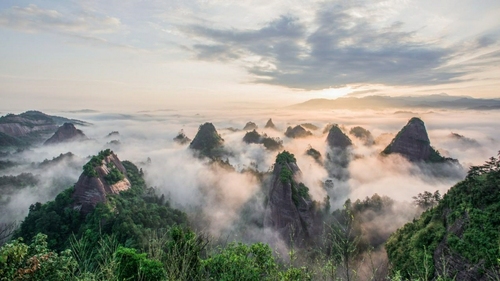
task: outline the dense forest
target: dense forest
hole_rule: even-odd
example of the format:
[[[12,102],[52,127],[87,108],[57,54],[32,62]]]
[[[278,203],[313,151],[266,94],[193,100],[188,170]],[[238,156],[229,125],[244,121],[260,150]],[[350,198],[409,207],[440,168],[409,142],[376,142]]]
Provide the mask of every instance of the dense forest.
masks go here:
[[[500,261],[500,223],[498,216],[500,209],[500,159],[492,158],[485,164],[471,168],[466,179],[450,189],[442,198],[439,193],[426,192],[415,197],[415,208],[428,208],[420,216],[392,234],[368,226],[370,222],[375,222],[379,214],[389,216],[396,211],[393,207],[396,202],[389,197],[374,195],[364,200],[346,201],[343,209],[330,211],[328,206],[324,206],[322,235],[314,236],[306,247],[298,247],[291,241],[286,255],[281,255],[269,245],[261,242],[247,244],[236,241],[222,241],[193,230],[185,213],[172,207],[170,202],[146,185],[141,170],[129,161],[122,161],[132,188],[114,195],[109,195],[105,203],[99,203],[91,213],[84,215],[73,206],[74,187],[68,188],[51,201],[44,204],[36,203],[30,207],[29,214],[14,232],[11,239],[0,248],[0,280],[54,280],[63,278],[67,280],[460,280],[464,273],[461,267],[468,266],[467,274],[478,280],[498,280]],[[96,167],[113,152],[106,150],[93,157],[84,167],[84,173],[96,176]],[[276,163],[295,161],[294,155],[285,151],[277,156]],[[110,165],[111,185],[125,176]],[[307,194],[307,187],[300,185],[296,192]],[[288,179],[287,170],[283,169],[279,177]],[[386,249],[389,260],[384,259]]]

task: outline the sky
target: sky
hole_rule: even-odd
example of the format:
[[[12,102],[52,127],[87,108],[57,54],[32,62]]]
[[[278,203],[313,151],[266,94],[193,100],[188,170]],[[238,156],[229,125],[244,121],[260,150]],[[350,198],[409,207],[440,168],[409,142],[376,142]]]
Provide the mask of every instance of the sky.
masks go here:
[[[110,109],[123,110],[196,108],[285,106],[315,98],[334,98],[347,95],[424,95],[441,93],[479,97],[500,97],[500,0],[473,0],[368,0],[364,1],[242,0],[149,0],[111,0],[105,1],[89,0],[45,1],[1,0],[0,5],[0,110],[55,109]]]

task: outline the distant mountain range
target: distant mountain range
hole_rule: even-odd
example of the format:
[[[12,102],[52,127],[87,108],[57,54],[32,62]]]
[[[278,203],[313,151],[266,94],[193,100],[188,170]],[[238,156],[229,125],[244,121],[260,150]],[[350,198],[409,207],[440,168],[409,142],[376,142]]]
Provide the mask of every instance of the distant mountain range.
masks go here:
[[[435,108],[458,109],[487,110],[496,110],[500,109],[500,99],[483,99],[464,96],[451,96],[444,94],[435,94],[437,95],[415,96],[402,96],[398,97],[382,96],[370,96],[358,98],[356,97],[343,97],[335,99],[312,99],[302,103],[290,106],[291,109],[353,109],[357,110],[364,109],[377,109],[400,108]]]

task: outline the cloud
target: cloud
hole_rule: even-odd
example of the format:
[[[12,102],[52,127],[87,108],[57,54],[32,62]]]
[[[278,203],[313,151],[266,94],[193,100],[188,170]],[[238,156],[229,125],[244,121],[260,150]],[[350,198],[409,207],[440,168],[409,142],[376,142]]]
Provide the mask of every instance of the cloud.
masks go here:
[[[85,11],[81,11],[75,14],[64,13],[51,9],[44,9],[33,4],[24,7],[14,6],[0,13],[0,26],[26,32],[47,32],[67,34],[95,34],[110,33],[115,31],[122,25],[118,18],[102,15],[100,15]]]
[[[359,12],[357,4],[325,4],[319,6],[312,22],[305,21],[290,15],[284,15],[256,29],[229,29],[213,28],[203,25],[181,26],[181,30],[197,42],[189,48],[195,53],[197,59],[225,61],[232,60],[242,64],[254,78],[253,83],[263,83],[308,90],[317,90],[349,84],[422,85],[435,85],[459,81],[468,72],[459,66],[447,67],[460,50],[460,46],[444,46],[440,40],[422,38],[418,31],[405,31],[404,22],[397,21],[384,27],[375,19],[376,15],[370,11]],[[490,46],[496,42],[493,38],[483,36],[477,40],[476,49]]]

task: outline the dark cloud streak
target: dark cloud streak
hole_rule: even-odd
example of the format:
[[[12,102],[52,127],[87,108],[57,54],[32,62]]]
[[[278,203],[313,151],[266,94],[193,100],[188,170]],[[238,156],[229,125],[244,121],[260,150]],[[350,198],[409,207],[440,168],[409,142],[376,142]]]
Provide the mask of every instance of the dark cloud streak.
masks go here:
[[[458,51],[455,47],[444,48],[432,42],[427,42],[417,39],[416,32],[401,31],[404,23],[396,22],[385,28],[376,27],[368,17],[356,17],[349,13],[350,5],[323,5],[315,15],[314,30],[308,30],[306,24],[292,16],[282,16],[257,30],[216,29],[204,26],[191,26],[182,30],[196,40],[201,39],[203,43],[195,44],[192,48],[198,59],[223,61],[234,60],[243,62],[249,73],[255,76],[254,83],[264,83],[309,90],[323,89],[348,84],[369,83],[391,85],[433,85],[459,81],[466,72],[458,68],[445,67]],[[482,46],[492,44],[490,39],[483,39],[478,45]],[[248,62],[247,57],[260,58]]]

